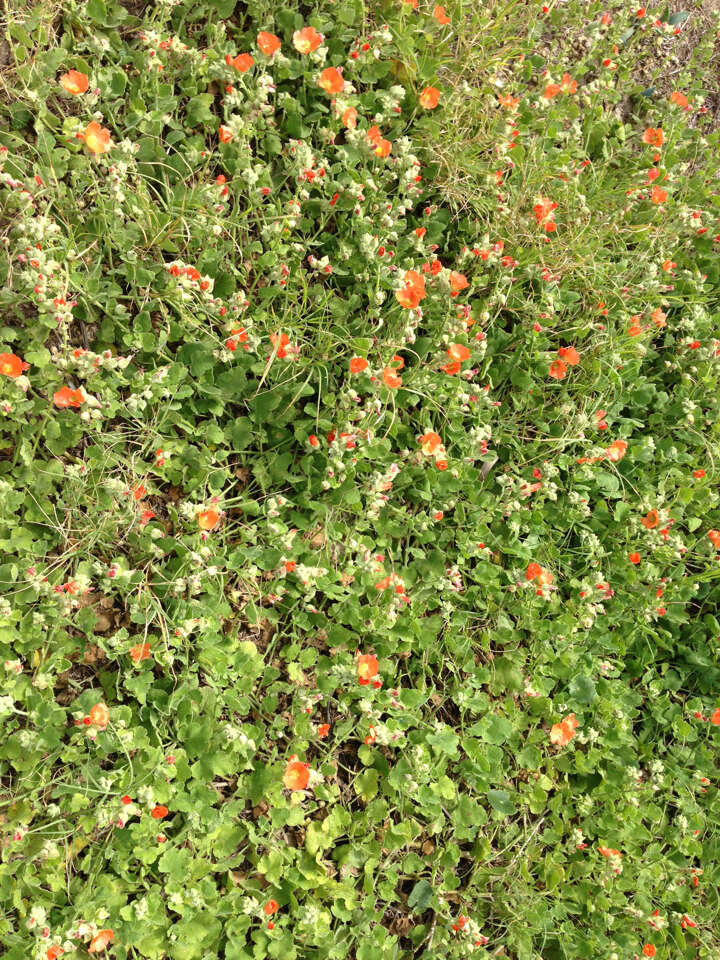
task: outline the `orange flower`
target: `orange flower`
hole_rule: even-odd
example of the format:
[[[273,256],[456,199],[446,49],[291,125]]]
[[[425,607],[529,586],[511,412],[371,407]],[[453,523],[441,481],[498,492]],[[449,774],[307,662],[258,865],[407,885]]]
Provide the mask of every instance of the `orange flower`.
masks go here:
[[[659,522],[659,514],[657,509],[652,509],[647,513],[645,517],[641,519],[641,524],[647,529],[652,529],[658,526]]]
[[[14,354],[8,353],[2,353],[0,356],[0,374],[14,379],[20,376],[25,370],[29,369],[29,365]]]
[[[293,33],[293,44],[298,51],[302,54],[307,54],[312,52],[320,46],[323,40],[323,35],[318,33],[314,27],[306,27]]]
[[[248,341],[248,335],[246,330],[240,326],[232,330],[229,338],[225,342],[225,348],[232,352],[236,351],[238,344],[246,344]]]
[[[286,358],[288,354],[286,348],[289,344],[289,336],[283,332],[275,333],[270,335],[270,340],[273,347],[277,349],[277,356],[282,359]]]
[[[431,455],[442,446],[442,438],[436,433],[431,431],[421,436],[419,440],[423,454],[427,455]]]
[[[424,277],[415,270],[407,270],[404,275],[404,287],[395,292],[395,296],[400,305],[408,309],[416,308],[426,295],[426,290]]]
[[[85,401],[85,396],[82,388],[75,389],[65,386],[53,394],[53,402],[58,408],[63,409],[70,407],[80,407]]]
[[[580,363],[580,356],[576,349],[572,347],[561,347],[558,351],[558,356],[567,364],[574,367]]]
[[[667,199],[668,195],[667,191],[657,186],[653,186],[651,193],[651,199],[654,204],[660,204],[664,203]]]
[[[689,102],[687,96],[677,90],[671,94],[670,98],[670,102],[681,107],[687,107]]]
[[[553,744],[560,746],[566,746],[573,738],[578,725],[574,713],[571,713],[562,721],[553,725],[550,732],[550,739]]]
[[[509,94],[502,95],[498,95],[498,104],[507,110],[514,111],[520,102],[520,98],[516,98]]]
[[[645,129],[642,140],[646,143],[659,148],[664,142],[664,133],[662,128],[655,128],[649,127]]]
[[[91,708],[89,712],[89,718],[92,724],[101,727],[106,727],[109,722],[109,711],[107,706],[102,701]]]
[[[433,86],[429,86],[424,89],[420,95],[419,100],[420,105],[425,109],[432,109],[436,108],[439,102],[441,94],[439,90]]]
[[[101,127],[99,123],[92,121],[87,127],[81,136],[84,141],[87,148],[94,155],[102,155],[110,149],[110,132],[108,129]]]
[[[550,83],[545,89],[543,95],[545,99],[552,99],[562,92],[573,94],[577,91],[577,83],[568,73],[564,73],[562,78],[561,83]]]
[[[129,654],[134,663],[138,663],[151,657],[151,645],[147,642],[143,642],[133,646],[129,651]]]
[[[433,10],[432,17],[441,25],[448,25],[451,21],[442,5],[436,5]]]
[[[78,95],[87,91],[89,85],[89,81],[87,75],[81,72],[75,70],[71,70],[59,77],[59,82],[64,89],[69,93],[73,95]]]
[[[651,317],[653,321],[659,328],[663,328],[667,326],[666,319],[666,315],[661,308],[657,308],[656,310],[652,312]]]
[[[538,201],[533,207],[533,211],[536,217],[537,223],[540,225],[546,224],[547,221],[553,221],[554,211],[557,208],[558,204],[550,199],[545,197],[540,197]]]
[[[620,439],[613,442],[610,446],[605,449],[605,456],[612,462],[617,462],[625,456],[628,445],[625,440]]]
[[[225,59],[227,65],[231,66],[239,72],[244,74],[253,66],[255,61],[251,55],[246,53],[244,53],[232,58],[228,53]]]
[[[309,764],[297,761],[289,761],[283,775],[283,783],[286,788],[293,791],[303,790],[307,787],[309,780]]]
[[[342,122],[345,127],[349,129],[356,129],[358,113],[354,107],[348,107],[344,112],[342,118]]]
[[[628,328],[628,336],[635,337],[642,335],[643,330],[641,323],[641,315],[637,314],[630,318],[630,324]]]
[[[402,379],[396,372],[394,368],[390,366],[386,366],[383,371],[382,377],[384,385],[391,389],[396,389],[402,386]]]
[[[211,508],[206,510],[202,511],[197,514],[197,522],[200,529],[204,531],[211,531],[218,525],[220,516],[217,510]]]
[[[463,274],[456,271],[450,271],[449,280],[451,288],[451,296],[455,297],[464,289],[466,289],[469,285],[467,278]]]
[[[439,259],[435,259],[431,262],[427,261],[422,265],[422,273],[430,273],[434,276],[436,276],[442,272],[443,267],[442,263]]]
[[[271,916],[275,914],[279,908],[279,905],[277,901],[273,899],[269,899],[263,908],[264,912],[267,916]]]
[[[656,953],[656,949],[654,945],[648,943],[643,946],[642,951],[643,955],[650,958],[654,957]]]
[[[446,352],[453,360],[461,362],[466,361],[470,356],[470,350],[465,345],[457,343],[452,343]]]
[[[374,153],[379,156],[384,157],[390,154],[392,146],[390,142],[382,138],[380,129],[377,125],[373,125],[368,131],[366,135],[367,140],[374,146]]]
[[[620,851],[613,848],[608,848],[604,846],[598,846],[598,851],[603,857],[609,858],[613,856],[620,857],[621,855]]]
[[[102,951],[110,944],[114,941],[114,932],[110,929],[103,929],[96,934],[92,939],[88,949],[88,953],[97,953]]]
[[[552,584],[554,580],[553,573],[536,562],[531,562],[528,566],[525,573],[526,581],[530,582],[534,582],[540,586],[548,586]]]
[[[350,373],[355,374],[360,373],[367,369],[369,364],[365,358],[359,357],[354,357],[350,360],[349,367]]]
[[[324,89],[327,93],[334,94],[340,93],[344,88],[345,82],[339,69],[334,67],[328,67],[322,71],[318,82],[320,87]]]
[[[257,40],[257,44],[260,50],[267,56],[271,56],[281,48],[281,42],[277,36],[268,32],[262,31],[258,33]]]
[[[151,811],[151,815],[154,819],[159,820],[163,819],[167,816],[169,811],[167,806],[160,804],[156,804]]]
[[[715,547],[716,549],[720,550],[720,531],[713,529],[708,532],[708,536],[711,542]]]
[[[330,729],[330,724],[323,724],[318,726],[317,731],[317,736],[323,739],[329,735]]]
[[[550,365],[548,373],[551,378],[558,380],[564,379],[567,373],[567,365],[563,360],[559,359],[552,362]]]
[[[642,559],[640,554],[637,552],[633,552],[628,555],[629,560],[632,564],[636,565],[640,564]]]
[[[379,671],[379,666],[377,657],[370,654],[366,654],[358,656],[357,665],[358,681],[360,685],[368,685],[373,677],[377,675]]]
[[[46,960],[58,960],[58,958],[64,954],[63,948],[59,945],[55,945],[46,951]]]
[[[225,143],[229,143],[233,138],[233,134],[231,130],[227,127],[221,124],[218,131],[220,142]]]
[[[715,709],[711,717],[711,724],[716,725],[720,725],[720,708]]]

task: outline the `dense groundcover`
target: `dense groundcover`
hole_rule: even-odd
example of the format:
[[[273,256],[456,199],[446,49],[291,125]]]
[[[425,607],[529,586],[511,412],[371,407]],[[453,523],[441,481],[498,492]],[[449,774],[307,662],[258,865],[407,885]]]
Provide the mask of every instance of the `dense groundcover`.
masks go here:
[[[260,0],[67,1],[7,4],[0,113],[2,275],[0,335],[0,719],[0,954],[9,960],[105,957],[186,960],[430,960],[462,957],[549,960],[718,957],[720,741],[719,250],[717,23],[708,7],[639,9],[619,3],[369,3],[347,0],[297,7]]]

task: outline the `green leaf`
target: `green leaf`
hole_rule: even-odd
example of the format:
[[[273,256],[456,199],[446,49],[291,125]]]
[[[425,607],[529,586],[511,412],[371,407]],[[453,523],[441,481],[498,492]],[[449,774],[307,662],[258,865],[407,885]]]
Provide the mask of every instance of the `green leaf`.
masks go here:
[[[408,898],[407,904],[409,909],[416,913],[423,913],[431,901],[433,894],[433,887],[427,880],[421,879],[414,886]]]
[[[173,847],[169,847],[163,853],[158,862],[158,867],[161,872],[167,873],[170,878],[178,883],[187,881],[192,858],[190,852],[184,849],[180,849]]]
[[[362,7],[360,3],[349,2],[345,2],[340,7],[337,13],[339,20],[351,27],[355,22],[361,18],[362,14]]]
[[[621,496],[620,489],[620,483],[617,475],[608,471],[598,470],[595,479],[604,496],[613,497]]]
[[[16,23],[10,22],[8,29],[8,33],[15,39],[16,39],[30,49],[33,47],[33,41],[26,31],[20,24]]]
[[[536,770],[541,766],[543,759],[542,755],[536,747],[530,746],[525,746],[518,754],[518,763],[523,767],[532,770]]]
[[[41,346],[36,349],[27,351],[24,358],[31,366],[40,369],[49,366],[51,359],[51,353],[45,348]]]
[[[210,6],[215,9],[221,18],[225,19],[231,16],[235,8],[237,0],[210,0]]]
[[[475,726],[479,728],[479,736],[486,742],[498,745],[503,743],[513,734],[513,725],[507,718],[492,714],[486,716]]]
[[[459,738],[450,728],[438,730],[438,731],[427,736],[427,742],[439,752],[449,755],[456,755],[459,742]]]
[[[629,504],[621,501],[616,504],[613,517],[616,522],[623,522],[629,515],[631,511]]]
[[[252,405],[256,423],[263,423],[270,419],[270,415],[276,408],[281,403],[282,397],[279,391],[266,391],[258,395],[254,400]]]
[[[581,704],[591,704],[597,697],[596,685],[591,678],[584,676],[575,676],[569,685],[569,694]]]
[[[355,780],[354,787],[357,794],[367,803],[375,797],[378,791],[378,787],[379,775],[377,770],[373,768],[368,768]]]
[[[305,844],[306,849],[311,856],[315,856],[316,853],[330,844],[328,838],[323,834],[322,825],[316,822],[311,822],[308,826],[306,833]]]
[[[263,763],[256,765],[250,778],[249,791],[251,801],[254,805],[259,803],[265,796],[274,779],[272,770]]]
[[[508,792],[504,790],[489,790],[487,794],[489,803],[493,809],[507,816],[512,815],[515,811],[515,806]]]
[[[107,18],[107,12],[104,0],[87,0],[84,9],[84,14],[96,23],[104,25]]]
[[[213,122],[215,118],[209,108],[213,102],[213,95],[209,94],[201,94],[191,99],[188,103],[186,109],[186,118],[189,125],[194,126],[202,124],[209,124]]]
[[[109,91],[112,96],[120,97],[125,93],[127,82],[127,77],[123,70],[116,70],[113,71],[109,86]]]

